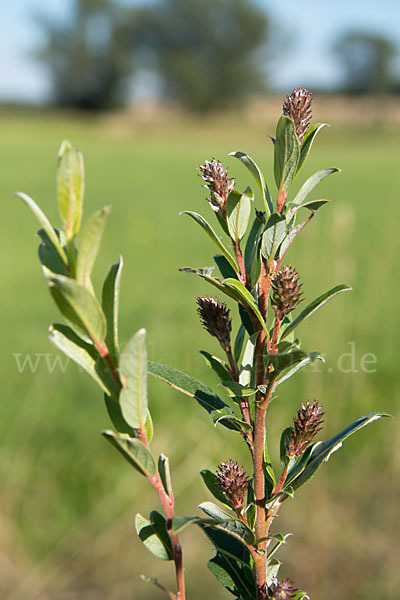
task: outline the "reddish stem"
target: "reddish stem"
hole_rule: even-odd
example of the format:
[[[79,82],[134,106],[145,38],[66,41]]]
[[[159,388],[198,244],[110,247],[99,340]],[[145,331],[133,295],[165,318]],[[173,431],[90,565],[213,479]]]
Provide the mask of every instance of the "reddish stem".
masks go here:
[[[148,478],[151,484],[157,493],[164,509],[167,521],[167,530],[172,544],[176,575],[177,585],[177,589],[176,600],[185,600],[185,586],[183,566],[182,549],[180,544],[178,535],[172,532],[172,520],[174,516],[174,499],[172,491],[170,497],[166,492],[158,472],[153,476]],[[106,344],[94,342],[100,355],[109,369],[119,390],[122,390],[122,383],[117,369],[113,362]],[[136,435],[145,446],[149,447],[146,431],[143,423],[140,429],[136,430]]]
[[[117,386],[118,390],[121,390],[122,385],[118,371],[112,360],[110,355],[109,350],[105,342],[99,343],[94,340],[94,342],[99,353],[105,363],[111,374]]]
[[[239,268],[239,279],[246,287],[247,283],[247,278],[244,261],[242,253],[240,246],[240,241],[238,240],[232,240],[233,246],[238,264]]]
[[[167,529],[171,542],[173,550],[173,557],[175,565],[177,588],[176,600],[185,600],[185,585],[183,565],[183,557],[182,548],[180,544],[178,534],[172,532],[172,520],[174,516],[174,502],[173,497],[168,496],[162,483],[159,473],[156,473],[156,475],[148,479],[158,494],[164,510],[167,520]]]
[[[277,206],[277,211],[280,215],[283,211],[283,209],[285,205],[287,197],[287,191],[280,189],[278,193]]]

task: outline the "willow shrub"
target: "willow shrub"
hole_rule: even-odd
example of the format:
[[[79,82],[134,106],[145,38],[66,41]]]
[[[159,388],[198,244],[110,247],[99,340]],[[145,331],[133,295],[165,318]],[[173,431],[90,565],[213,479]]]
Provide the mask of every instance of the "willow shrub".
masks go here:
[[[276,554],[288,536],[274,531],[274,520],[283,505],[307,482],[347,437],[385,414],[376,412],[361,417],[328,441],[313,441],[322,427],[324,413],[318,402],[301,404],[292,423],[281,433],[280,466],[272,465],[267,448],[270,400],[283,394],[282,384],[310,363],[323,360],[321,353],[303,349],[298,334],[299,326],[333,298],[351,288],[339,283],[309,303],[304,302],[300,278],[295,268],[285,263],[287,251],[328,202],[324,199],[309,199],[309,195],[322,180],[340,171],[336,168],[322,169],[306,180],[296,195],[291,194],[291,186],[307,160],[314,140],[325,124],[311,125],[311,93],[301,87],[285,99],[273,142],[276,192],[273,196],[259,167],[244,151],[232,153],[247,170],[254,187],[240,191],[219,160],[209,160],[199,167],[219,234],[199,213],[185,211],[213,241],[218,251],[210,268],[181,268],[207,281],[215,292],[237,304],[237,324],[234,335],[230,310],[216,296],[197,297],[199,315],[205,328],[219,342],[220,356],[201,351],[209,366],[220,379],[224,397],[196,379],[172,367],[147,360],[145,329],[139,329],[122,349],[119,344],[118,313],[122,258],[109,268],[99,299],[90,279],[110,211],[109,206],[98,210],[82,225],[84,190],[83,156],[65,141],[60,148],[57,172],[58,207],[63,225],[56,230],[35,202],[24,193],[17,193],[41,223],[39,257],[49,291],[65,322],[51,325],[49,339],[93,378],[101,390],[112,427],[102,435],[155,490],[163,511],[153,510],[148,517],[136,514],[136,533],[153,556],[174,563],[178,591],[167,591],[155,577],[144,577],[176,600],[185,600],[185,586],[180,531],[194,524],[212,541],[216,551],[207,565],[223,586],[239,600],[300,599],[309,597],[289,580],[278,579],[279,561]],[[222,461],[214,472],[202,469],[200,476],[216,501],[199,504],[200,513],[194,516],[176,516],[168,459],[164,453],[155,458],[151,449],[153,426],[148,405],[147,375],[155,377],[195,400],[209,414],[212,427],[225,427],[246,445],[252,460],[252,472],[248,474],[233,460]],[[275,401],[272,410],[279,410],[279,403]]]

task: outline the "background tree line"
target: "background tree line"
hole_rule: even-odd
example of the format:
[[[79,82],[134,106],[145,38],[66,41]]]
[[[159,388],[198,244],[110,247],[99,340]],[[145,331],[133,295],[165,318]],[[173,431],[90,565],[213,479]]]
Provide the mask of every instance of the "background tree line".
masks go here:
[[[265,91],[267,84],[267,67],[271,53],[271,23],[265,11],[252,0],[160,0],[132,7],[120,4],[117,0],[73,0],[73,8],[69,22],[56,23],[44,17],[40,19],[46,42],[38,55],[47,67],[51,77],[55,105],[90,110],[103,110],[120,106],[128,102],[135,87],[135,75],[144,69],[156,74],[160,94],[163,98],[179,102],[186,109],[197,111],[215,110],[237,104],[253,93]],[[337,41],[333,49],[342,69],[343,79],[342,91],[358,94],[398,91],[400,87],[393,66],[396,50],[394,44],[383,36],[355,31],[343,34]]]

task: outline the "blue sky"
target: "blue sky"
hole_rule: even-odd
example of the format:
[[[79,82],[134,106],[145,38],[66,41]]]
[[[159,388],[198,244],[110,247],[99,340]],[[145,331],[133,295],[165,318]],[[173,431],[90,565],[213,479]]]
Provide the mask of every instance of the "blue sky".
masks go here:
[[[343,30],[360,29],[387,35],[400,47],[400,0],[257,0],[265,8],[276,26],[275,43],[277,52],[270,70],[270,79],[278,89],[285,90],[300,84],[311,87],[332,85],[340,79],[338,66],[330,53],[330,45]],[[1,1],[0,6],[0,99],[13,99],[40,102],[48,97],[50,85],[46,71],[31,55],[44,39],[34,17],[39,12],[58,19],[64,19],[68,14],[73,0],[16,0],[9,2]],[[135,0],[122,0],[126,4],[135,4]]]

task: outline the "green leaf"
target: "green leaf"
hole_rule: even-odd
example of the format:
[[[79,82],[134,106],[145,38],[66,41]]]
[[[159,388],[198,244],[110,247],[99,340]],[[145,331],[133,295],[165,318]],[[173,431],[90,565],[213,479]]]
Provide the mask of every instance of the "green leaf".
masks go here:
[[[159,536],[151,522],[138,513],[135,519],[135,525],[137,533],[139,537],[149,551],[155,556],[163,560],[172,560],[173,557],[171,542],[167,547]],[[163,519],[162,515],[159,516]]]
[[[146,333],[145,329],[140,329],[129,341],[121,353],[119,365],[119,372],[122,385],[122,389],[120,393],[120,403],[122,414],[127,423],[135,429],[143,429],[147,413],[147,362],[146,339]]]
[[[235,360],[237,364],[238,362],[239,364],[242,351],[244,340],[246,335],[246,331],[245,327],[242,323],[239,328],[238,332],[235,338],[233,354]]]
[[[169,465],[169,461],[168,457],[161,453],[158,460],[158,470],[165,492],[171,499],[173,495]]]
[[[172,367],[151,361],[148,361],[148,373],[170,385],[175,389],[194,399],[210,414],[212,411],[230,407],[220,399],[211,389],[196,379],[191,377]]]
[[[218,501],[232,509],[234,509],[233,505],[225,495],[222,491],[218,483],[218,479],[215,473],[207,469],[205,469],[200,471],[200,474],[206,486],[211,493]]]
[[[166,519],[162,514],[157,511],[153,510],[150,514],[150,522],[157,536],[163,544],[167,552],[168,556],[173,557],[173,550],[171,540],[167,530],[167,523]]]
[[[266,574],[266,581],[268,586],[270,586],[275,578],[277,577],[279,569],[282,563],[278,560],[274,558],[272,560],[268,561],[267,565]]]
[[[268,450],[267,444],[265,444],[264,453],[264,462],[263,467],[266,493],[266,497],[269,499],[276,485],[277,482],[276,477],[271,461]]]
[[[213,258],[223,278],[237,278],[237,275],[230,264],[223,255],[214,255]],[[212,272],[204,273],[205,274],[212,275]]]
[[[320,208],[328,203],[330,203],[330,200],[324,199],[317,199],[315,200],[310,200],[302,204],[297,207],[295,207],[295,211],[296,211],[301,208],[305,208],[311,211],[312,212],[317,212]]]
[[[248,433],[253,429],[251,425],[236,416],[230,408],[227,408],[216,411],[213,411],[212,415],[214,424],[220,423],[226,426],[227,428],[244,433]]]
[[[145,423],[145,427],[146,437],[149,444],[150,444],[153,438],[154,430],[153,422],[151,416],[150,412],[148,409],[147,412]]]
[[[276,380],[274,384],[272,390],[272,394],[278,386],[283,383],[291,377],[302,368],[307,365],[316,360],[320,360],[325,363],[323,356],[317,353],[312,353],[304,358],[304,359],[299,362],[283,376]]]
[[[229,155],[239,159],[248,169],[254,178],[260,191],[262,195],[265,207],[266,212],[268,216],[273,212],[273,206],[269,190],[264,177],[260,169],[255,162],[250,156],[243,152],[239,151],[235,151],[230,153]]]
[[[47,278],[51,293],[61,313],[69,321],[73,328],[80,337],[86,335],[98,346],[105,340],[106,332],[106,322],[104,314],[100,305],[97,300],[90,292],[90,291],[74,280],[60,275],[53,275]]]
[[[200,215],[198,213],[190,211],[183,211],[179,214],[186,214],[193,218],[205,231],[208,235],[214,242],[233,268],[235,272],[238,272],[238,267],[235,261],[207,221]]]
[[[195,274],[205,278],[206,279],[214,279],[211,277],[215,268],[214,266],[211,266],[207,267],[198,268],[186,267],[180,267],[179,270],[181,272],[185,272]]]
[[[240,370],[239,383],[244,386],[254,387],[255,383],[255,373],[253,373],[253,368],[254,354],[256,342],[253,335],[248,341],[245,349]]]
[[[339,293],[352,290],[350,286],[343,284],[334,287],[320,296],[314,300],[303,310],[299,314],[286,328],[280,337],[281,341],[286,337],[303,321],[311,316],[315,312],[329,301]]]
[[[134,468],[147,477],[153,477],[156,473],[156,464],[153,457],[150,452],[142,442],[125,434],[117,434],[110,430],[102,431],[102,434],[124,457]]]
[[[226,389],[228,393],[231,397],[248,397],[253,395],[257,392],[257,388],[253,387],[248,387],[238,382],[230,380],[232,381],[224,381],[221,383]]]
[[[256,333],[255,331],[254,325],[252,320],[248,312],[244,307],[242,304],[238,304],[239,315],[242,323],[246,330],[247,333],[251,338],[255,333],[259,334],[259,329]]]
[[[261,248],[261,252],[265,259],[274,258],[275,255],[280,245],[286,236],[287,234],[287,225],[285,216],[277,213],[273,213],[268,220],[265,231],[263,235]]]
[[[135,437],[135,432],[133,428],[129,425],[126,422],[122,415],[121,409],[118,401],[118,397],[114,398],[107,394],[104,394],[104,398],[108,415],[109,415],[111,421],[114,426],[119,434],[127,434],[131,437]]]
[[[246,232],[251,212],[251,203],[255,197],[252,189],[248,187],[243,193],[233,190],[229,195],[226,204],[227,223],[230,236],[232,239],[238,242],[242,239]]]
[[[206,362],[212,369],[217,375],[221,381],[233,380],[225,362],[218,358],[205,351],[199,351],[200,354],[205,358]]]
[[[100,355],[97,358],[95,367],[97,375],[98,375],[107,389],[109,394],[114,401],[119,402],[120,388],[115,379],[109,367]]]
[[[19,198],[28,206],[39,222],[41,226],[45,231],[48,237],[56,249],[63,263],[66,265],[68,264],[68,260],[65,251],[60,243],[59,239],[56,232],[52,226],[50,222],[46,216],[32,198],[22,192],[16,192],[15,195]]]
[[[107,327],[106,344],[109,350],[110,355],[114,363],[118,364],[119,352],[118,319],[120,285],[123,262],[122,255],[117,263],[111,266],[104,282],[102,292],[102,306],[107,322]]]
[[[257,216],[253,222],[252,226],[247,239],[244,254],[244,259],[245,269],[248,276],[250,275],[252,284],[253,286],[258,279],[261,268],[260,251],[261,241],[261,237],[264,227],[264,222],[263,224]]]
[[[321,356],[318,352],[313,352],[308,354],[301,350],[297,349],[290,352],[271,354],[266,354],[264,357],[266,365],[269,363],[273,365],[275,374],[280,372],[288,368],[303,362],[305,365],[309,362],[313,362],[319,359],[323,360]]]
[[[77,336],[71,328],[62,324],[52,324],[49,329],[49,340],[66,355],[73,360],[92,377],[105,393],[110,393],[96,372],[95,368],[97,356],[97,353],[93,345],[87,343]]]
[[[223,587],[236,596],[239,596],[241,600],[249,598],[255,598],[255,590],[254,579],[253,584],[248,580],[250,579],[244,568],[233,559],[224,554],[217,552],[216,556],[209,560],[207,564],[208,568],[223,586]]]
[[[67,267],[60,256],[57,249],[49,237],[46,231],[43,228],[38,231],[38,235],[41,240],[38,250],[39,257],[41,264],[51,271],[52,273],[67,276],[69,275]],[[55,232],[59,239],[61,245],[63,246],[62,233],[55,229]]]
[[[309,193],[324,179],[330,175],[334,173],[341,172],[339,168],[328,168],[319,171],[314,174],[308,179],[306,181],[300,189],[293,201],[290,205],[293,207],[291,212],[294,212],[294,208],[296,210],[301,207]]]
[[[80,235],[79,249],[76,266],[76,280],[85,287],[92,288],[91,279],[91,274],[100,246],[106,223],[111,210],[111,206],[106,206],[92,215],[85,224]]]
[[[251,530],[254,530],[256,519],[256,509],[254,489],[254,482],[252,479],[249,483],[247,494],[247,505],[245,509],[245,515],[249,526]]]
[[[308,221],[307,220],[295,226],[290,229],[287,234],[280,247],[279,254],[282,258],[295,239],[305,226]]]
[[[290,459],[287,454],[287,450],[292,434],[292,430],[289,426],[282,431],[280,442],[280,460],[282,468],[286,467]]]
[[[234,559],[238,566],[242,566],[246,568],[250,576],[250,581],[254,582],[252,574],[252,559],[249,551],[247,547],[243,542],[233,537],[222,529],[221,528],[205,526],[199,523],[200,527],[213,544],[216,549],[226,557]]]
[[[247,544],[254,544],[255,540],[254,534],[243,521],[233,517],[211,502],[204,502],[197,507],[210,517],[219,521],[228,521],[214,526],[220,528],[233,537]]]
[[[293,120],[286,116],[282,115],[278,121],[276,133],[276,142],[274,146],[274,174],[277,187],[281,190],[286,191],[289,187],[295,177],[297,171],[300,154],[300,149],[298,139],[295,132],[295,128]]]
[[[74,149],[68,141],[64,141],[61,145],[58,156],[57,177],[57,192],[60,215],[64,223],[67,240],[71,240],[79,231],[82,214],[84,190],[84,171],[83,158],[80,152]]]
[[[323,127],[328,126],[326,123],[319,123],[311,126],[305,133],[301,147],[299,160],[297,168],[297,173],[299,172],[308,156],[312,145],[315,138],[318,133]]]
[[[294,594],[292,598],[292,600],[310,600],[310,597],[305,592],[301,590],[297,590]]]
[[[183,530],[188,526],[192,524],[199,524],[212,526],[218,524],[222,523],[224,521],[219,521],[211,518],[207,519],[197,516],[193,517],[177,516],[172,518],[172,533],[179,533]]]
[[[229,294],[244,306],[250,308],[257,318],[265,331],[268,339],[269,335],[268,330],[257,304],[253,296],[241,282],[237,280],[228,278],[222,282],[224,289],[231,293]]]
[[[299,488],[311,478],[324,461],[328,460],[331,454],[340,448],[344,440],[357,431],[369,424],[383,417],[389,417],[388,413],[374,412],[361,417],[341,432],[326,442],[317,442],[307,449],[306,453],[300,458],[289,472],[285,482],[285,489],[290,486],[295,490]]]

